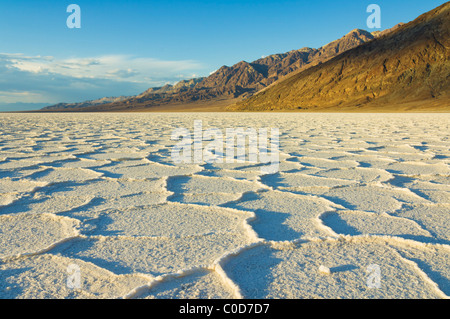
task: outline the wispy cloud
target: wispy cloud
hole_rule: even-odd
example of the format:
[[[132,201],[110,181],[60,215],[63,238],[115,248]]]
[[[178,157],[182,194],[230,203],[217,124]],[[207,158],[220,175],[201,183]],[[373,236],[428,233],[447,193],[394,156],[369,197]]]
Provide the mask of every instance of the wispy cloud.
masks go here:
[[[0,53],[0,102],[6,103],[23,102],[37,102],[80,101],[104,96],[137,94],[151,87],[163,85],[167,83],[173,83],[196,73],[204,68],[201,63],[189,60],[177,61],[168,61],[152,58],[137,57],[129,55],[107,55],[96,57],[88,57],[80,58],[76,57],[61,59],[50,56],[31,56],[19,53]]]

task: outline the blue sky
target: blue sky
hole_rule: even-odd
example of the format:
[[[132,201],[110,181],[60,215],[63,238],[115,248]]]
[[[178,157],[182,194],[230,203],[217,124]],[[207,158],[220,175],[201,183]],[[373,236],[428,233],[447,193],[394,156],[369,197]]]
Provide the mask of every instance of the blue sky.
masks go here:
[[[356,28],[367,29],[366,21],[369,14],[365,11],[368,5],[374,3],[381,7],[382,29],[390,28],[399,22],[409,22],[421,14],[447,2],[434,0],[414,0],[330,1],[326,0],[306,1],[299,0],[217,1],[150,1],[130,0],[126,1],[62,0],[15,0],[0,2],[0,110],[14,110],[61,102],[75,102],[107,96],[135,95],[149,88],[193,77],[206,76],[223,65],[232,65],[242,60],[253,61],[263,56],[308,47],[317,48],[338,38]],[[73,2],[81,7],[81,29],[69,29],[65,23],[69,14],[65,9]]]

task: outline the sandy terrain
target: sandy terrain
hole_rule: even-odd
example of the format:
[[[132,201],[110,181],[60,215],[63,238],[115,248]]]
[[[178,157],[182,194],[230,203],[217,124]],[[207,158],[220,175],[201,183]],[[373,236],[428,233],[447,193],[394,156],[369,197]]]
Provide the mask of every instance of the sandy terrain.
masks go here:
[[[185,113],[67,114],[0,114],[0,298],[447,298],[450,294],[450,145],[449,134],[450,114],[395,114]],[[278,127],[280,132],[279,173],[265,174],[258,163],[221,163],[173,164],[171,150],[176,141],[171,140],[172,130],[181,127],[192,129],[194,120],[202,119],[204,127],[231,128],[240,126],[257,128]]]

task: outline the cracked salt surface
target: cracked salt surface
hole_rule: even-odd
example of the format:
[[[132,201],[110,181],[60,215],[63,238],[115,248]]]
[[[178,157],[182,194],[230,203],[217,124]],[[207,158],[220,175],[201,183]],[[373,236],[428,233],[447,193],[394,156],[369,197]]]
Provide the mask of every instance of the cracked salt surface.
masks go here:
[[[0,298],[448,298],[450,294],[450,169],[449,114],[181,114],[1,114],[0,120]],[[263,174],[259,163],[174,164],[171,159],[172,130],[180,127],[192,129],[194,121],[201,119],[204,128],[234,128],[238,125],[251,128],[278,127],[280,131],[280,171],[270,174]],[[80,289],[70,289],[67,285],[70,265],[80,268]],[[378,265],[381,275],[379,288],[371,288],[368,282],[370,265]],[[329,269],[324,276],[319,269]]]

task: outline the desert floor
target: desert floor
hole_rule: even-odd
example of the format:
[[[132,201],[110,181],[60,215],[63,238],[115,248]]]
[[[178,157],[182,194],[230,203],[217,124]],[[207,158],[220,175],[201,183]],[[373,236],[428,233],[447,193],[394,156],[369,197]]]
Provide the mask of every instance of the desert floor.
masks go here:
[[[184,113],[67,114],[0,114],[0,298],[445,298],[450,295],[450,145],[449,134],[450,114],[337,114],[257,113]],[[225,132],[225,128],[278,128],[280,133],[279,171],[268,173],[263,170],[264,163],[173,163],[171,153],[177,141],[170,139],[174,129],[185,128],[193,133],[194,120],[202,120],[203,129],[214,127]]]

